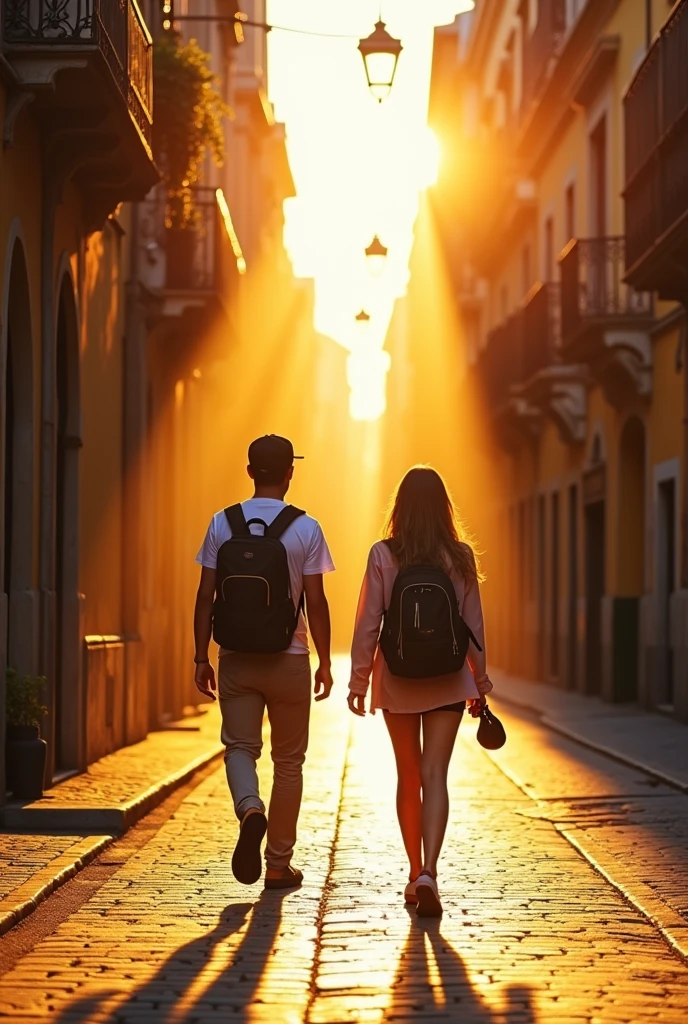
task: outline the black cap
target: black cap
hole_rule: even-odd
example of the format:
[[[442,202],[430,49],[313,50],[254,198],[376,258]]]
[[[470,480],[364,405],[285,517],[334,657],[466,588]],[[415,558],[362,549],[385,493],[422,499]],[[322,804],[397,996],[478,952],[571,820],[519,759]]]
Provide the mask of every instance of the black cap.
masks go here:
[[[253,441],[249,447],[248,454],[249,463],[255,475],[259,476],[265,474],[286,474],[295,459],[302,459],[304,456],[296,456],[291,441],[278,435],[270,434],[261,437]]]

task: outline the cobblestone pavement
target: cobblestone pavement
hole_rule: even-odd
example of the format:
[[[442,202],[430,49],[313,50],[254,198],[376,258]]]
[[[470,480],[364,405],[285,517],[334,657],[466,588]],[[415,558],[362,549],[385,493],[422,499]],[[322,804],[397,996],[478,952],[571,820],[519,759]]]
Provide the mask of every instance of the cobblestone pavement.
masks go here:
[[[22,831],[8,826],[0,829],[0,935],[15,910],[25,901],[31,902],[44,886],[50,889],[105,846],[115,823],[126,816],[135,820],[162,799],[176,776],[183,776],[194,765],[201,764],[220,754],[219,733],[219,712],[211,706],[201,714],[191,715],[165,729],[150,734],[145,740],[108,755],[89,767],[87,771],[66,779],[47,791],[40,800],[23,804],[11,804],[3,809],[2,815],[20,820],[25,815],[31,815]],[[84,827],[74,827],[76,815]],[[103,817],[103,812],[110,815],[110,820]]]
[[[473,722],[464,723],[452,768],[452,819],[439,878],[446,908],[442,922],[423,925],[402,906],[405,867],[394,811],[392,763],[381,717],[350,722],[338,691],[329,704],[316,706],[297,861],[307,873],[303,889],[284,895],[239,887],[228,867],[235,835],[222,768],[198,784],[173,813],[82,905],[20,957],[0,978],[0,1016],[24,1021],[50,1018],[66,1022],[176,1022],[208,1021],[337,1024],[347,1021],[455,1021],[463,1024],[684,1023],[688,1017],[688,969],[651,922],[590,865],[542,812],[550,806],[579,815],[602,797],[601,809],[642,806],[648,855],[655,835],[646,804],[687,797],[657,795],[642,776],[616,764],[591,762],[592,753],[572,746],[519,715],[504,713],[510,738],[500,766],[476,745]],[[617,817],[606,827],[620,863],[633,855]],[[685,866],[675,844],[658,828],[657,850],[671,845],[670,874]],[[18,929],[31,929],[55,897],[0,942],[0,948]],[[103,872],[116,845],[99,857]],[[679,819],[683,802],[671,811]]]

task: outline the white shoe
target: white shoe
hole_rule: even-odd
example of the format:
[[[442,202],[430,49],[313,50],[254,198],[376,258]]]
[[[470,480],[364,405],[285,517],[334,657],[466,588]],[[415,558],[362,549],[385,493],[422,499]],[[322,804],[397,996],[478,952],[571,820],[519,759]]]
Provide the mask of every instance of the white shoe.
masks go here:
[[[428,874],[422,873],[416,881],[415,885],[417,902],[417,915],[421,917],[440,917],[443,912],[436,880]]]
[[[418,900],[416,892],[416,888],[417,880],[415,881],[410,881],[406,886],[404,892],[404,899],[406,904],[416,904]]]

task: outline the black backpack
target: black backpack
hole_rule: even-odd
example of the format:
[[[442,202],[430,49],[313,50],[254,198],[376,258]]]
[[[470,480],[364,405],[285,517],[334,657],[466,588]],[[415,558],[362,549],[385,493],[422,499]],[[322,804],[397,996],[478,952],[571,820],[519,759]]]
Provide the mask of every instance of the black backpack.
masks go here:
[[[478,650],[482,650],[460,613],[454,585],[448,575],[440,569],[430,566],[413,566],[400,571],[394,582],[389,608],[385,612],[379,644],[392,675],[409,678],[435,677],[459,671],[464,665],[471,639]]]
[[[216,592],[213,615],[213,638],[222,647],[236,652],[270,654],[284,651],[290,646],[303,606],[303,593],[296,609],[292,595],[287,553],[280,538],[289,526],[306,512],[293,506],[286,506],[269,526],[261,519],[246,520],[241,505],[237,504],[224,510],[233,535],[218,550]],[[253,535],[249,528],[252,523],[260,523],[264,528],[264,535]]]

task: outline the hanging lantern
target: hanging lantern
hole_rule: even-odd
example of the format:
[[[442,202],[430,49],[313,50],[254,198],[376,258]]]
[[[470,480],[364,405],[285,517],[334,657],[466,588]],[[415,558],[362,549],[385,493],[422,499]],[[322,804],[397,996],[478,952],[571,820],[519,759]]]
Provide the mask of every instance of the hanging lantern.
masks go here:
[[[359,48],[363,59],[368,86],[373,96],[380,102],[388,96],[391,90],[396,72],[399,57],[403,48],[401,42],[390,35],[386,30],[385,23],[379,20],[370,36],[359,41]]]
[[[387,247],[383,245],[378,235],[375,235],[371,243],[365,250],[367,265],[372,275],[378,277],[384,272],[388,251]]]
[[[369,314],[364,310],[362,310],[356,315],[355,320],[360,324],[365,324],[369,322],[371,318]]]

